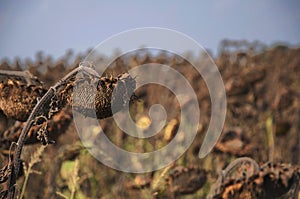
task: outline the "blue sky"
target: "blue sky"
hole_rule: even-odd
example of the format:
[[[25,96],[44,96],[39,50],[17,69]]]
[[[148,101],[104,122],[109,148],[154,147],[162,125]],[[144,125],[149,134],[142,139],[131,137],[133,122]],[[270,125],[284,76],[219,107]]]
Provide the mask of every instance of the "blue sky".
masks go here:
[[[300,45],[300,1],[296,0],[285,1],[275,0],[222,0],[200,1],[193,0],[189,1],[140,1],[136,0],[128,1],[114,0],[108,1],[84,0],[50,0],[6,1],[0,0],[0,58],[8,57],[10,60],[17,56],[24,58],[28,57],[34,58],[37,51],[41,50],[47,54],[52,55],[56,58],[64,54],[67,49],[72,49],[76,52],[83,52],[87,49],[95,46],[102,41],[115,34],[129,29],[150,26],[169,28],[185,33],[202,45],[216,53],[219,42],[224,38],[235,39],[246,39],[250,41],[259,40],[267,44],[281,41],[296,45]]]

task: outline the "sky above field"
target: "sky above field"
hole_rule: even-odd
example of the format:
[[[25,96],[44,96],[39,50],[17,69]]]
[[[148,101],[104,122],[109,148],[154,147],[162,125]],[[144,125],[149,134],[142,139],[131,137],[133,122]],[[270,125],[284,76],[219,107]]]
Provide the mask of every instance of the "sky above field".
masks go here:
[[[275,42],[286,42],[292,45],[300,45],[300,1],[296,0],[281,1],[277,0],[248,0],[242,1],[238,0],[184,1],[140,1],[136,0],[130,1],[112,0],[108,1],[89,0],[85,1],[81,0],[46,0],[8,1],[0,0],[0,59],[5,57],[12,59],[17,56],[24,58],[34,58],[37,51],[42,51],[57,58],[64,54],[67,49],[72,49],[77,53],[94,47],[102,41],[113,35],[131,29],[152,26],[173,29],[184,33],[196,40],[196,41],[216,54],[221,39],[246,39],[250,41],[258,40],[269,45]]]

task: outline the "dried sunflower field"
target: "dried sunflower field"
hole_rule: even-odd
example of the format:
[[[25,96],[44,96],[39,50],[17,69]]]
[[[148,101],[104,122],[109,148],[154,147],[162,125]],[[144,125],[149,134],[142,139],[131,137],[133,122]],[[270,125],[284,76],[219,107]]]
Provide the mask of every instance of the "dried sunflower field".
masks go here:
[[[182,198],[186,199],[201,198],[227,199],[232,198],[287,198],[299,199],[300,177],[300,48],[294,48],[280,44],[271,46],[250,42],[224,40],[220,45],[218,55],[213,58],[223,78],[227,97],[227,110],[225,124],[220,138],[210,154],[201,159],[197,156],[210,120],[211,101],[205,82],[188,61],[163,51],[153,54],[146,51],[142,53],[133,52],[117,58],[101,80],[104,86],[109,84],[113,88],[117,88],[116,79],[122,79],[126,71],[142,64],[155,63],[168,65],[183,74],[192,86],[197,96],[201,112],[200,123],[196,137],[188,150],[174,163],[163,169],[143,174],[126,173],[109,168],[95,159],[81,143],[72,118],[72,108],[64,105],[69,103],[69,90],[60,91],[57,102],[60,110],[52,110],[51,104],[44,107],[53,115],[46,125],[38,120],[30,127],[21,156],[21,165],[15,188],[16,194],[23,198],[68,198],[72,199],[95,198]],[[76,56],[70,51],[57,60],[38,52],[34,60],[2,60],[0,66],[0,82],[0,198],[7,198],[11,171],[9,170],[15,147],[12,143],[17,141],[35,104],[40,100],[47,91],[67,74],[77,67],[88,52]],[[132,119],[139,125],[149,122],[149,108],[154,104],[161,104],[167,112],[167,122],[162,130],[148,139],[138,139],[128,135],[120,129],[111,116],[113,113],[104,109],[100,111],[104,116],[98,118],[104,133],[114,144],[125,150],[140,153],[148,152],[166,145],[175,135],[179,124],[180,107],[173,93],[163,86],[155,85],[149,85],[136,89],[134,99],[127,95]],[[104,88],[99,87],[101,95],[109,93]],[[6,71],[26,71],[30,71],[25,73],[9,73]],[[14,109],[9,107],[19,107]]]

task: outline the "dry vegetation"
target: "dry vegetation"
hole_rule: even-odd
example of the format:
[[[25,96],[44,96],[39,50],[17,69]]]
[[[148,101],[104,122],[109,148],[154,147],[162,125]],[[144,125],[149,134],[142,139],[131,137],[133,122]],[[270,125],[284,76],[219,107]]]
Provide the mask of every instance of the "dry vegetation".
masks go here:
[[[29,134],[21,157],[24,165],[19,178],[17,188],[24,198],[189,198],[256,198],[299,198],[300,166],[300,49],[281,45],[267,47],[259,43],[250,43],[243,41],[226,41],[221,42],[219,54],[214,60],[219,69],[223,79],[227,95],[227,115],[222,135],[212,152],[203,159],[198,159],[198,152],[210,121],[210,100],[207,88],[202,78],[188,62],[174,55],[160,52],[155,56],[145,51],[141,54],[134,52],[118,58],[106,73],[114,75],[122,73],[133,67],[146,63],[159,63],[168,65],[180,72],[188,79],[197,95],[201,112],[200,125],[197,135],[191,147],[183,156],[167,168],[146,174],[132,174],[120,172],[107,167],[93,158],[81,144],[74,125],[70,108],[63,109],[50,120],[47,128],[51,140],[56,141],[42,150],[36,134],[40,126],[33,126]],[[166,145],[174,135],[179,121],[180,108],[175,96],[165,88],[157,85],[147,85],[135,91],[139,99],[130,105],[132,118],[138,123],[148,117],[147,113],[152,104],[162,104],[168,113],[167,123],[164,129],[156,135],[146,140],[140,140],[127,135],[118,128],[112,118],[107,118],[100,121],[103,131],[116,145],[128,151],[141,152],[148,152]],[[75,56],[70,52],[55,62],[51,57],[46,57],[39,52],[35,60],[16,60],[12,63],[4,59],[0,65],[0,69],[11,70],[22,70],[27,69],[41,81],[45,89],[53,85],[66,74],[78,65],[84,55]],[[0,168],[4,168],[10,160],[9,156],[11,143],[16,141],[25,124],[8,117],[0,109]],[[230,163],[240,157],[250,157],[253,161],[239,162],[231,167]],[[0,171],[0,182],[8,182],[4,178],[5,168]],[[7,189],[7,184],[1,183],[0,192]],[[222,169],[226,172],[220,176]]]

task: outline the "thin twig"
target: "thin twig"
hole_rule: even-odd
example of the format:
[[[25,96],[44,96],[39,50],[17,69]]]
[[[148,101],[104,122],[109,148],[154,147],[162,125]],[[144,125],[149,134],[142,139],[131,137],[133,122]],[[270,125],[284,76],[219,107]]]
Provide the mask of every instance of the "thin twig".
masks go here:
[[[38,172],[33,170],[33,166],[41,161],[41,156],[44,150],[45,150],[45,146],[41,146],[31,157],[31,159],[29,163],[28,168],[24,171],[25,173],[25,177],[21,192],[20,197],[19,195],[19,199],[23,199],[25,193],[25,189],[26,189],[29,177],[31,173],[36,173]]]

